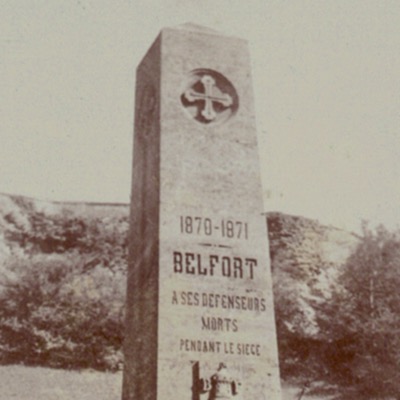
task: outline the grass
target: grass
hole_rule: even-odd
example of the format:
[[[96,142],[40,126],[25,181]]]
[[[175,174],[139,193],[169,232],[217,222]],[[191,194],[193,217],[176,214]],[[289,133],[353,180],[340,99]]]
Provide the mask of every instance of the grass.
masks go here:
[[[69,400],[73,399],[86,400],[121,400],[122,373],[104,373],[90,370],[76,371],[71,371],[37,367],[29,367],[17,365],[0,366],[0,400]],[[283,383],[283,391],[282,400],[296,400],[300,389],[295,386]],[[328,400],[328,397],[307,396],[303,396],[301,400]]]
[[[90,370],[76,371],[70,371],[46,368],[32,367],[28,367],[16,365],[10,366],[0,366],[0,400],[70,400],[74,399],[85,400],[120,400],[121,396],[121,389],[122,373],[102,373]]]
[[[301,388],[292,384],[290,384],[286,382],[282,382],[282,400],[298,400],[299,396],[301,392]],[[325,395],[309,394],[307,390],[301,398],[301,400],[333,400],[337,397],[334,395]],[[352,399],[355,400],[357,399]]]

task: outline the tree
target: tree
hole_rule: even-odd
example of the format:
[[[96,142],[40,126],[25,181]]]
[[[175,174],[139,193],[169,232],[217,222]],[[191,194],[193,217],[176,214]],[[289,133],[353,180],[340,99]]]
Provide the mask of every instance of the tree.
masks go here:
[[[339,288],[336,292],[331,304],[326,307],[324,317],[320,321],[331,344],[330,351],[325,354],[325,359],[334,378],[353,386],[364,398],[391,396],[400,397],[400,248],[400,240],[399,233],[391,233],[382,226],[373,231],[364,224],[362,238],[354,253],[350,256],[339,279]]]

